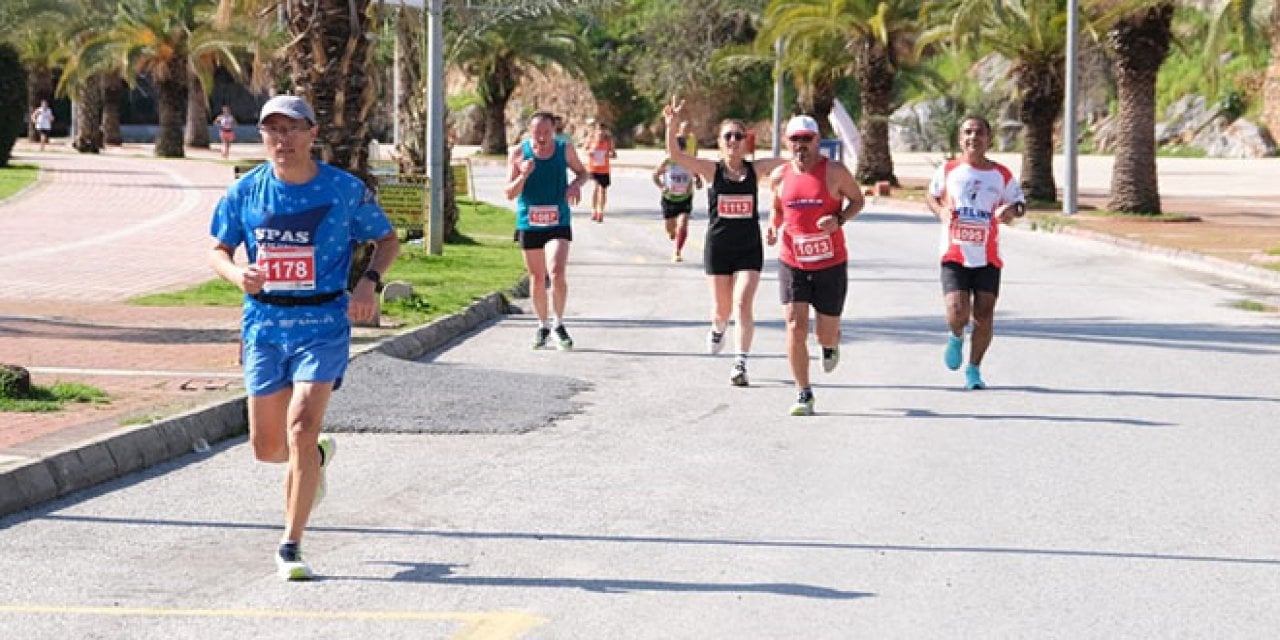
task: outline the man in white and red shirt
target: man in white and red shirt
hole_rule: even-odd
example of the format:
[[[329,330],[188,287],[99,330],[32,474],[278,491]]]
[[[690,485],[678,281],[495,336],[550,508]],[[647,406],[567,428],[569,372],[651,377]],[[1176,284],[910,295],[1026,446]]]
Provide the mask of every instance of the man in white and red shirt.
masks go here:
[[[948,322],[951,332],[943,361],[950,370],[957,370],[962,365],[965,328],[972,322],[972,342],[966,373],[966,389],[985,389],[979,367],[993,337],[994,314],[1003,264],[999,249],[999,222],[1008,224],[1025,213],[1024,196],[1020,185],[1007,168],[986,158],[991,132],[989,122],[980,116],[968,116],[961,123],[959,138],[962,154],[938,169],[930,183],[926,200],[931,211],[941,222],[941,276]]]
[[[840,320],[847,290],[847,253],[842,225],[860,212],[864,204],[863,196],[854,178],[843,165],[829,161],[818,152],[819,130],[816,121],[808,116],[796,116],[789,121],[784,134],[792,153],[790,161],[775,168],[769,176],[774,197],[773,212],[765,235],[769,246],[779,242],[779,290],[787,328],[786,349],[799,395],[790,415],[813,415],[814,399],[809,379],[809,355],[807,346],[810,306],[814,309],[816,338],[822,350],[823,370],[829,374],[839,361]]]

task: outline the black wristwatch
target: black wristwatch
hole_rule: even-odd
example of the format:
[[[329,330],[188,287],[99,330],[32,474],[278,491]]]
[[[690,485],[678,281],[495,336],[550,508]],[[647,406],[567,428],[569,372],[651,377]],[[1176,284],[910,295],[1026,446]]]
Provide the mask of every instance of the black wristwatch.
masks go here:
[[[375,284],[375,288],[381,287],[381,274],[377,271],[373,269],[369,269],[364,272],[363,277],[369,279]]]

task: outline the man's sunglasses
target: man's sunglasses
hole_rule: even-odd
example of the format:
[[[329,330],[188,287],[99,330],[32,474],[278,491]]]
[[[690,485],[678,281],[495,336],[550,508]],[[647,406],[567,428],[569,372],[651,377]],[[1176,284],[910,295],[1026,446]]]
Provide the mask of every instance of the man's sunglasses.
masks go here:
[[[815,135],[793,135],[788,138],[791,142],[800,143],[807,143],[811,142],[815,139]]]
[[[722,138],[727,141],[732,140],[741,141],[745,139],[745,134],[741,132],[731,131],[722,133]]]

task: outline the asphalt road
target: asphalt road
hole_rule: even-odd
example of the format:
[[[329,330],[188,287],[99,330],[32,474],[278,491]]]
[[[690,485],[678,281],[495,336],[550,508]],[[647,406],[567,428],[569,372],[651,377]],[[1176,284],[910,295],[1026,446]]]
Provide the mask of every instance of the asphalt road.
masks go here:
[[[1227,284],[1075,238],[1014,231],[1005,236],[1006,269],[995,342],[983,367],[990,389],[968,393],[940,361],[945,338],[935,256],[936,228],[928,216],[873,208],[847,227],[853,253],[840,369],[815,375],[818,416],[793,419],[774,270],[768,263],[756,306],[758,326],[750,389],[729,387],[730,357],[702,353],[709,303],[699,258],[706,200],[700,193],[689,263],[671,264],[653,189],[643,172],[619,172],[604,225],[576,216],[568,324],[579,347],[574,352],[531,351],[532,316],[512,315],[419,363],[358,359],[351,387],[335,397],[334,424],[342,434],[327,497],[304,544],[320,581],[285,585],[274,576],[271,555],[280,530],[280,469],[255,463],[242,439],[0,522],[0,636],[17,638],[322,637],[542,639],[953,637],[1272,637],[1279,626],[1280,508],[1276,317],[1234,309],[1239,294]],[[500,169],[477,168],[480,196],[494,195]]]

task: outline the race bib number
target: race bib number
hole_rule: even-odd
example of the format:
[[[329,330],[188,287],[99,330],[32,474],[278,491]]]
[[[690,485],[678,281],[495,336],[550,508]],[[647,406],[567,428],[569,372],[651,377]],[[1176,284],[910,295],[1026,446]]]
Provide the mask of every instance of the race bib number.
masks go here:
[[[752,217],[754,212],[754,201],[751,195],[730,194],[728,195],[720,195],[717,202],[717,214],[720,218],[735,219],[748,219]]]
[[[288,247],[259,247],[257,265],[266,272],[266,281],[263,286],[263,291],[309,291],[315,289],[315,250],[313,246],[292,246]]]
[[[559,207],[555,205],[548,205],[544,206],[531,206],[528,210],[528,218],[530,226],[554,226],[558,224],[559,220]]]
[[[798,262],[817,262],[834,258],[834,246],[830,234],[795,235],[792,239],[793,252]]]
[[[605,164],[607,156],[607,152],[603,150],[595,150],[591,152],[591,157],[592,163],[596,166],[602,166]]]
[[[667,183],[667,189],[670,194],[680,196],[687,194],[690,190],[691,182],[690,176],[686,173],[680,173],[672,172],[668,174]]]
[[[961,222],[957,222],[952,229],[952,242],[956,244],[986,245],[988,236],[988,229],[987,225]]]

